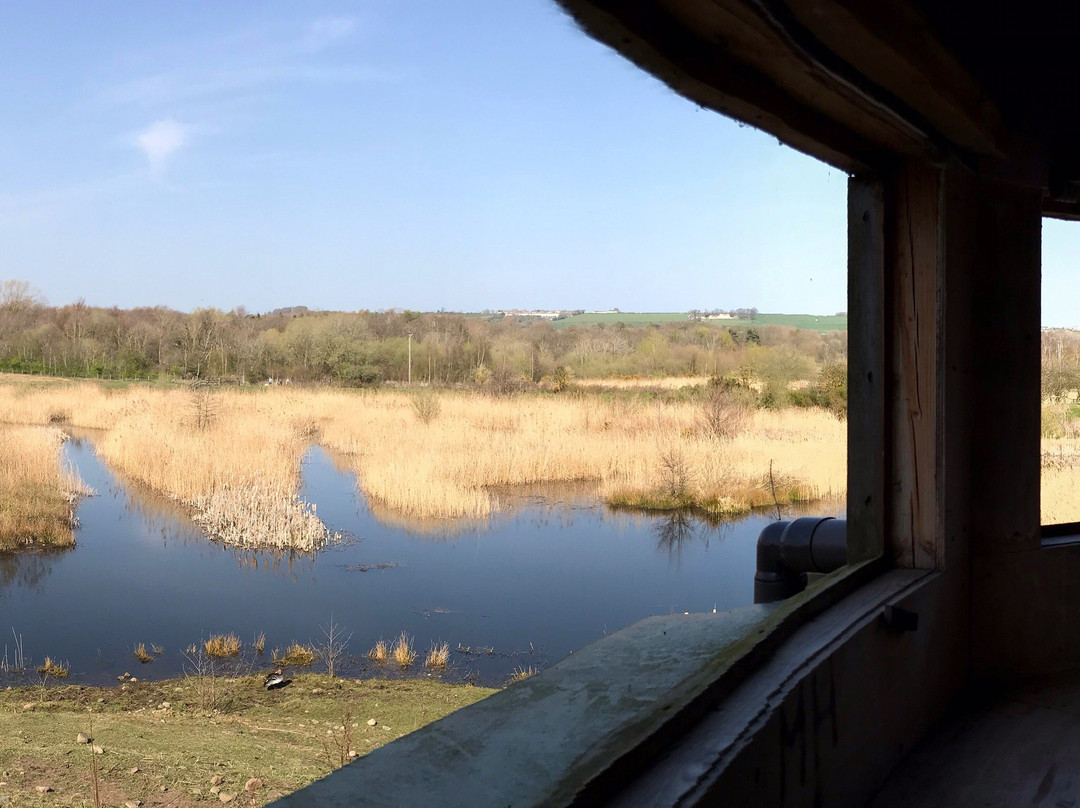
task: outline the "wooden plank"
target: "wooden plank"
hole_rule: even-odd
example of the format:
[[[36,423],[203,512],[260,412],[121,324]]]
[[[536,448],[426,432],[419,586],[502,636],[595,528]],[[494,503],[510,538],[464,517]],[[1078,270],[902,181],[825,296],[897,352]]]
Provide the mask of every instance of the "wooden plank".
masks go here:
[[[885,368],[885,343],[881,315],[884,310],[884,237],[885,197],[883,184],[875,178],[853,177],[848,184],[848,301],[849,323],[848,395],[848,558],[851,563],[878,557],[884,549],[886,501],[885,470],[885,390],[887,383]]]
[[[941,204],[942,172],[926,164],[906,162],[887,182],[885,263],[888,291],[885,314],[891,343],[891,385],[889,406],[891,503],[887,539],[895,563],[901,567],[934,568],[937,563],[937,540],[943,529],[940,509],[938,444],[940,408],[938,399],[940,293],[942,262]]]

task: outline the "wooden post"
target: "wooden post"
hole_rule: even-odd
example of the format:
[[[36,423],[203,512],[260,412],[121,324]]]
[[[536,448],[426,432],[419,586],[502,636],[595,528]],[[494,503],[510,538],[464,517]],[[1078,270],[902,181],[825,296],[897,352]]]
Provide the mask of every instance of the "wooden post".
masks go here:
[[[887,384],[885,369],[885,344],[882,314],[884,307],[884,234],[885,200],[883,184],[875,178],[853,177],[848,185],[848,306],[849,328],[848,391],[849,438],[848,463],[848,560],[853,563],[874,558],[882,553],[884,544],[886,501],[885,463],[886,429],[885,391]]]

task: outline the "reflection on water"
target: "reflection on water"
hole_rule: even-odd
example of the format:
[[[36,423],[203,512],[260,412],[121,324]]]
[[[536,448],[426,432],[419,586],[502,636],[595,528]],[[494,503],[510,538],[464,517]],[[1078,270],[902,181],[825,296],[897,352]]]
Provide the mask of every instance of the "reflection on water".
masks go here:
[[[351,633],[349,675],[398,674],[392,667],[382,671],[362,656],[377,641],[409,632],[422,653],[435,641],[455,647],[447,677],[501,683],[515,666],[544,666],[616,629],[649,615],[731,608],[752,603],[756,536],[769,519],[759,516],[712,526],[686,513],[655,515],[612,511],[596,504],[594,484],[495,491],[503,510],[482,524],[428,526],[387,520],[358,495],[355,475],[336,469],[328,453],[315,448],[305,462],[301,495],[318,506],[320,518],[352,539],[314,554],[234,548],[208,541],[180,504],[115,478],[95,456],[90,439],[67,443],[65,452],[97,495],[81,501],[76,549],[51,555],[0,556],[0,633],[14,629],[24,636],[26,655],[40,661],[46,654],[69,662],[75,682],[108,683],[134,666],[144,678],[179,674],[184,666],[183,649],[213,633],[234,632],[246,643],[264,631],[268,653],[293,641],[318,643],[331,616]],[[166,648],[154,662],[142,667],[132,657],[132,647],[139,642]],[[251,655],[243,664],[268,669],[270,660]]]
[[[41,590],[50,571],[52,560],[60,555],[73,551],[74,547],[64,547],[49,552],[12,554],[0,552],[0,601],[8,593],[18,588],[36,592]]]

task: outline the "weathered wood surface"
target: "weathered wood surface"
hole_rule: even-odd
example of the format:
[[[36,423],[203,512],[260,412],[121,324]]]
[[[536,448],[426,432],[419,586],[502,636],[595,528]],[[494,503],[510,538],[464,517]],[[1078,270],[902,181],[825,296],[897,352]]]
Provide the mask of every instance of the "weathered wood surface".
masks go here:
[[[885,206],[884,188],[877,179],[856,177],[848,182],[848,306],[849,318],[848,409],[849,439],[847,485],[848,556],[851,563],[876,557],[884,550],[886,501],[885,465],[886,423],[885,391],[888,384],[885,367],[885,344],[882,315],[885,303],[884,276],[884,228]]]
[[[860,808],[916,741],[932,728],[962,683],[967,659],[966,630],[958,601],[963,595],[948,575],[915,570],[896,570],[867,585],[792,636],[780,652],[612,803],[618,806],[756,806],[778,808],[812,805]],[[883,603],[895,603],[920,613],[919,629],[914,632],[899,632],[886,627],[880,615]]]
[[[1061,682],[1029,686],[1012,692],[979,709],[974,709],[952,719],[907,758],[867,808],[954,808],[958,806],[978,806],[982,808],[1013,808],[1017,806],[1074,806],[1080,804],[1080,684],[1074,676]]]
[[[887,205],[885,266],[887,289],[885,321],[891,352],[891,379],[889,420],[891,428],[890,467],[892,498],[888,529],[891,552],[897,566],[930,569],[938,565],[937,542],[944,528],[941,508],[939,430],[941,411],[939,380],[942,357],[942,274],[944,267],[941,209],[942,172],[928,165],[907,162],[886,181]]]

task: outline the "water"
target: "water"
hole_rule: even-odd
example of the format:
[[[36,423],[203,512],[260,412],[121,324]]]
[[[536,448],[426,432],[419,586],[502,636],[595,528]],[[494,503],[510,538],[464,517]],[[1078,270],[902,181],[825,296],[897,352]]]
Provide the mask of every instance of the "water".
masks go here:
[[[320,643],[331,618],[351,633],[345,675],[395,675],[395,668],[371,663],[362,656],[379,638],[393,640],[402,630],[414,636],[421,655],[436,640],[470,651],[453,651],[445,679],[500,683],[517,667],[544,667],[606,634],[650,615],[727,609],[752,603],[756,537],[768,518],[755,516],[717,526],[686,517],[658,517],[614,512],[591,501],[555,504],[540,496],[527,499],[485,524],[431,531],[378,522],[357,490],[354,475],[338,471],[325,451],[313,449],[304,463],[302,497],[316,504],[319,516],[348,540],[312,555],[243,551],[209,542],[179,506],[119,481],[99,461],[88,441],[71,441],[65,450],[83,478],[98,494],[81,502],[75,549],[46,555],[0,556],[0,654],[14,655],[12,628],[22,636],[25,655],[38,664],[46,655],[69,662],[72,683],[109,684],[126,671],[143,678],[177,675],[186,668],[184,649],[213,633],[235,633],[249,646],[255,635],[265,631],[267,656],[247,655],[240,668],[268,669],[270,651],[294,641]],[[141,665],[131,655],[138,642],[165,648],[153,663]]]

